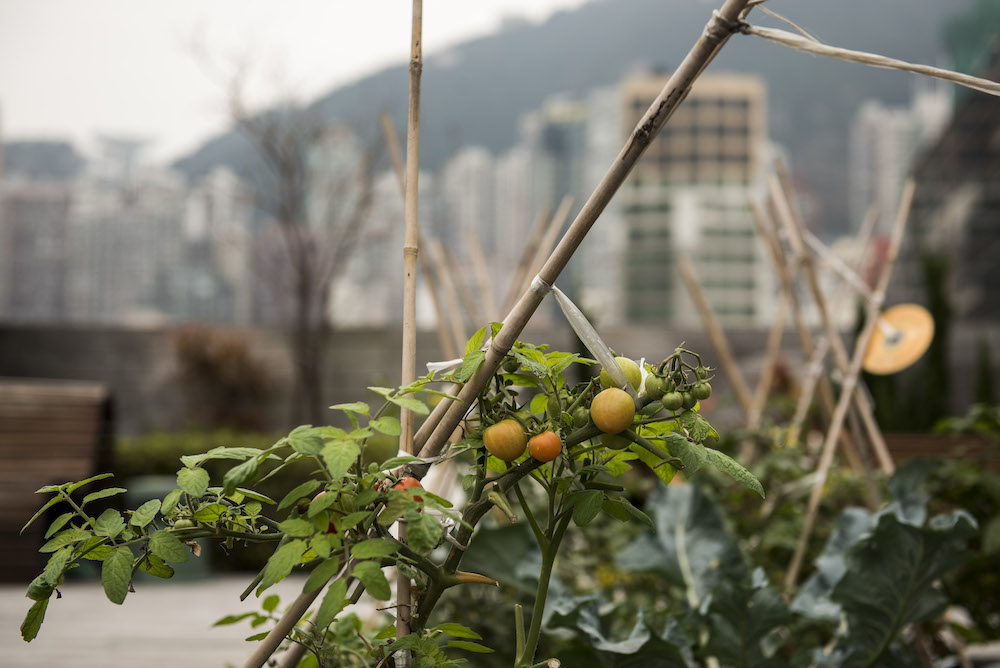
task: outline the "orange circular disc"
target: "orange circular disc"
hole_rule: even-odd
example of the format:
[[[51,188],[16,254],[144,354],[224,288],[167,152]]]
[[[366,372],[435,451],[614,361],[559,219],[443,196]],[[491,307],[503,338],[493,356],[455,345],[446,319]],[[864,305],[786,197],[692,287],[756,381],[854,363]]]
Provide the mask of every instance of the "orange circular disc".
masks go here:
[[[913,364],[927,351],[934,334],[934,320],[925,308],[916,304],[899,304],[883,312],[880,316],[864,356],[862,364],[865,371],[875,374],[884,375],[895,373]]]

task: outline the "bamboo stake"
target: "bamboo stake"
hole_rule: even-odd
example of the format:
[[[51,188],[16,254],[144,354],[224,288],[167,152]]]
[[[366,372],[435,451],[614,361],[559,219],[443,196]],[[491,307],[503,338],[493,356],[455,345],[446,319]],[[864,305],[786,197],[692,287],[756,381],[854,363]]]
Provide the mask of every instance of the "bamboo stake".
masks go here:
[[[733,357],[724,333],[709,305],[691,264],[687,257],[680,254],[677,259],[677,264],[683,281],[697,308],[724,370],[729,378],[738,399],[745,414],[749,416],[752,406],[752,399],[744,377]]]
[[[436,317],[436,329],[443,359],[452,359],[458,356],[458,351],[455,347],[447,328],[447,316],[443,308],[438,290],[438,286],[425,254],[418,254],[420,270],[425,279],[431,298]],[[405,201],[405,178],[402,154],[391,119],[388,113],[383,113],[380,119],[384,137],[389,150],[399,185],[401,195]],[[418,246],[424,246],[423,238],[418,219]]]
[[[490,345],[484,361],[462,389],[458,400],[451,405],[426,441],[414,440],[417,452],[424,456],[437,456],[449,436],[470,408],[520,334],[548,291],[610,200],[620,187],[639,158],[689,92],[693,83],[731,36],[748,8],[750,0],[725,0],[721,9],[714,12],[699,38],[631,134],[622,150],[539,272],[537,278],[505,318],[503,327]]]
[[[303,617],[324,588],[319,587],[312,592],[300,594],[254,651],[244,664],[243,668],[261,668],[268,660],[294,626],[297,621]]]
[[[406,161],[405,200],[406,234],[404,244],[404,300],[401,384],[408,387],[416,378],[416,262],[418,251],[418,181],[419,171],[420,85],[422,69],[422,0],[413,0],[412,8],[411,53],[409,71],[409,94]],[[410,631],[410,580],[401,570],[397,573],[396,592],[396,638],[407,636]],[[400,410],[402,450],[410,455],[414,452],[413,435],[413,413],[405,408]],[[395,662],[396,668],[409,668],[411,656],[407,649],[396,654]],[[406,523],[401,521],[398,525],[398,537],[401,542],[406,543]]]
[[[807,250],[803,232],[804,224],[798,212],[793,209],[788,194],[788,178],[783,166],[779,161],[777,175],[772,175],[771,185],[780,220],[784,224],[790,240],[797,253],[803,258],[802,269],[814,301],[818,310],[837,365],[841,372],[846,374],[850,361],[844,342],[837,331],[829,312],[826,298],[819,284],[811,254]],[[895,468],[880,429],[874,419],[873,410],[866,394],[856,392],[853,399],[865,427],[872,446],[883,470],[887,474],[891,474]]]
[[[894,265],[898,256],[915,190],[914,182],[911,178],[904,187],[900,207],[890,239],[886,260],[881,270],[873,298],[867,302],[866,319],[842,384],[842,388],[824,444],[818,469],[809,500],[804,525],[784,582],[786,591],[795,585],[801,567],[809,537],[814,525],[819,504],[836,448],[837,440],[852,397],[856,395],[855,387],[866,350],[876,327]]]

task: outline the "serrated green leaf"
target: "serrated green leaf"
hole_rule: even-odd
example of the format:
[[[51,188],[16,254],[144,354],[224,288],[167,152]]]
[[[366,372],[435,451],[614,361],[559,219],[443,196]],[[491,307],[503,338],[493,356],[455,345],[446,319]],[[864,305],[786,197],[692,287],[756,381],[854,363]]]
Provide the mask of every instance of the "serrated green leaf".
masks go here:
[[[407,542],[412,549],[419,553],[427,553],[436,546],[442,535],[442,528],[438,519],[429,513],[419,513],[415,521],[407,522]]]
[[[256,458],[252,458],[233,468],[226,472],[223,479],[223,491],[224,495],[229,496],[235,492],[236,488],[254,477],[258,469],[259,463]]]
[[[177,537],[165,530],[158,530],[152,536],[149,541],[149,550],[157,556],[166,561],[177,563],[181,563],[186,562],[189,556],[189,551],[185,546]]]
[[[42,546],[38,551],[44,553],[53,552],[64,547],[64,546],[79,542],[91,537],[92,533],[85,529],[78,527],[70,527],[57,534]]]
[[[159,512],[161,504],[158,499],[152,499],[142,504],[139,508],[134,511],[130,520],[130,524],[137,527],[142,528],[146,526],[155,519],[157,513]]]
[[[328,535],[324,533],[319,533],[312,537],[309,542],[309,549],[316,553],[317,556],[323,559],[326,559],[330,557],[332,548],[328,539]]]
[[[382,640],[390,638],[395,638],[396,632],[394,624],[390,624],[384,628],[377,634],[373,638],[377,640]]]
[[[208,452],[195,455],[185,455],[180,458],[181,462],[187,467],[193,467],[205,461],[219,459],[242,460],[260,455],[265,451],[257,448],[241,447],[227,447],[221,446],[212,449]]]
[[[654,526],[652,519],[644,512],[635,506],[625,497],[619,500],[621,500],[627,512],[634,518],[638,520],[653,530]]]
[[[25,642],[29,642],[37,636],[44,618],[47,607],[50,599],[46,598],[33,604],[26,615],[20,627],[21,636]]]
[[[116,604],[122,604],[127,595],[132,572],[134,556],[130,548],[125,545],[116,549],[103,561],[102,570],[102,583],[107,599]]]
[[[262,579],[257,591],[258,596],[269,587],[285,578],[290,573],[292,569],[300,563],[301,558],[307,547],[306,541],[296,539],[278,547],[268,560],[262,574]]]
[[[414,457],[410,455],[399,455],[401,456],[394,457],[387,460],[380,465],[380,470],[388,470],[396,468],[415,461],[420,461],[420,458]]]
[[[391,436],[399,436],[401,433],[401,425],[398,418],[391,416],[384,416],[370,421],[369,426],[379,432]]]
[[[536,351],[522,350],[516,350],[511,352],[522,366],[532,374],[539,378],[545,378],[547,375],[547,368],[544,360],[544,356]]]
[[[429,410],[425,403],[411,396],[395,396],[387,398],[389,401],[403,408],[408,410],[417,415],[425,416],[429,414]]]
[[[45,566],[43,570],[42,577],[49,583],[55,585],[60,581],[63,574],[73,555],[74,549],[72,546],[66,546],[52,554]]]
[[[319,454],[323,448],[324,442],[322,435],[315,429],[310,426],[300,426],[291,432],[287,438],[287,442],[293,450],[304,455],[311,456]]]
[[[94,533],[99,536],[114,538],[124,530],[125,526],[125,522],[120,512],[110,508],[104,511],[95,521],[94,526]]]
[[[372,561],[361,561],[355,565],[352,574],[365,585],[367,592],[375,599],[381,601],[388,600],[391,596],[391,590],[388,582],[379,565]]]
[[[335,575],[338,573],[342,566],[341,559],[339,558],[328,559],[313,568],[303,587],[303,593],[308,593],[321,587]]]
[[[452,372],[451,377],[452,381],[458,383],[466,382],[475,373],[485,360],[486,355],[485,351],[479,350],[474,350],[465,356],[459,368]]]
[[[204,496],[207,490],[209,483],[209,474],[204,468],[183,468],[177,472],[177,486],[191,497],[200,498]]]
[[[307,480],[296,487],[282,498],[277,509],[282,510],[290,506],[300,499],[313,493],[322,483],[318,480]]]
[[[139,560],[139,569],[149,575],[163,579],[168,579],[172,577],[175,572],[173,568],[167,564],[159,557],[154,554],[146,554]]]
[[[354,545],[351,549],[351,555],[358,559],[366,559],[384,556],[395,553],[398,548],[397,544],[391,540],[383,538],[375,538],[362,541]]]
[[[336,504],[339,498],[339,495],[334,493],[324,493],[315,497],[314,497],[310,503],[307,513],[308,518],[312,518],[327,509]]]
[[[628,449],[636,455],[638,459],[649,467],[665,485],[669,485],[676,473],[676,469],[654,454],[635,444],[630,444]]]
[[[295,518],[283,521],[278,525],[278,529],[290,536],[295,537],[308,537],[313,535],[317,531],[312,523],[303,519]]]
[[[196,522],[209,523],[215,522],[226,514],[226,506],[218,503],[210,503],[199,507],[197,511],[193,513],[192,517]]]
[[[336,525],[340,531],[346,531],[352,529],[360,522],[368,517],[371,513],[371,511],[366,510],[350,513],[337,519]]]
[[[482,638],[479,634],[469,628],[457,623],[444,623],[430,629],[433,631],[437,631],[450,636],[458,638],[464,638],[476,640],[481,640]]]
[[[484,326],[475,332],[466,343],[464,350],[464,354],[467,355],[481,348],[485,340],[485,335],[486,327]]]
[[[600,490],[584,490],[574,494],[573,511],[573,521],[578,526],[585,526],[591,522],[601,511],[604,495]]]
[[[342,579],[337,579],[330,587],[324,596],[318,611],[315,622],[317,630],[320,632],[332,623],[335,618],[344,608],[347,602],[346,596],[347,588],[346,580]]]
[[[711,448],[705,448],[708,459],[717,469],[733,478],[748,488],[757,493],[763,498],[765,497],[764,491],[762,485],[756,477],[740,464],[730,457],[719,451]]]
[[[161,511],[164,516],[168,515],[172,511],[173,511],[179,501],[182,491],[179,489],[175,489],[166,495],[161,506]]]
[[[697,443],[701,443],[710,437],[718,438],[718,434],[706,419],[696,412],[692,410],[686,410],[676,418],[687,431],[690,438]]]
[[[75,516],[75,512],[67,512],[56,518],[49,526],[44,535],[46,540],[58,531],[71,519]]]
[[[615,499],[605,498],[601,504],[601,508],[605,513],[622,522],[628,522],[630,516],[624,506],[620,501]]]
[[[354,441],[346,440],[341,440],[326,444],[322,451],[322,457],[327,467],[329,474],[333,480],[340,480],[346,475],[360,455],[360,449]]]
[[[681,459],[684,465],[685,474],[690,477],[703,467],[708,460],[709,456],[706,451],[706,447],[699,442],[693,442],[682,435],[675,432],[669,432],[661,436],[666,442],[666,448],[670,454]]]
[[[91,541],[86,541],[79,546],[81,552],[85,552],[81,558],[91,561],[103,561],[115,549],[109,545],[99,545],[91,549]],[[96,541],[105,540],[96,537],[92,540]]]
[[[125,488],[113,487],[93,492],[85,496],[82,502],[81,507],[93,501],[123,493],[127,491]]]
[[[367,403],[361,402],[352,402],[350,403],[342,403],[333,405],[329,407],[331,409],[357,413],[364,415],[370,415],[370,407]]]
[[[251,517],[255,517],[261,514],[262,510],[262,506],[260,502],[256,501],[251,501],[245,504],[244,509],[245,514]]]
[[[455,640],[447,642],[446,647],[455,648],[480,653],[491,653],[495,650],[480,644],[467,641]]]

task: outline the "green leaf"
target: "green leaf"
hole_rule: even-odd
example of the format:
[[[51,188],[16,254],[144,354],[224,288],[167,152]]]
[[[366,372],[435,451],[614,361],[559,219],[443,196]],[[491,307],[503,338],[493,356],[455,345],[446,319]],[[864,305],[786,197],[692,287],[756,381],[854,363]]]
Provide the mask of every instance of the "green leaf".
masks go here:
[[[93,501],[123,493],[127,491],[125,488],[113,487],[93,492],[85,496],[82,502],[81,507]]]
[[[146,526],[154,520],[160,508],[161,504],[158,499],[152,499],[142,504],[139,508],[134,511],[130,520],[130,524],[137,527],[142,528]]]
[[[573,511],[573,521],[578,526],[584,526],[588,524],[600,513],[604,496],[603,492],[599,490],[584,490],[574,494]]]
[[[95,521],[94,528],[94,533],[99,536],[114,538],[124,530],[125,526],[125,522],[120,512],[110,508],[104,511]]]
[[[644,512],[635,506],[627,499],[623,497],[620,499],[629,515],[651,528],[655,528],[652,519]]]
[[[628,522],[630,516],[621,501],[615,499],[605,498],[601,505],[603,511],[612,517],[622,522]]]
[[[693,410],[686,410],[676,418],[687,431],[690,438],[694,441],[700,443],[710,437],[718,438],[718,434],[705,418]]]
[[[391,397],[387,397],[389,401],[403,408],[408,410],[417,415],[425,416],[429,414],[429,410],[425,403],[411,396],[393,396]]]
[[[324,440],[318,431],[309,426],[300,426],[291,432],[287,438],[288,444],[297,452],[304,455],[311,456],[319,454],[323,450]]]
[[[57,534],[38,550],[43,553],[53,552],[66,546],[86,539],[92,536],[91,532],[82,528],[72,526]]]
[[[387,600],[391,598],[391,590],[388,582],[379,565],[373,561],[361,561],[355,565],[352,574],[363,583],[368,593],[375,599],[381,601]]]
[[[116,604],[122,604],[127,595],[131,578],[134,556],[130,548],[125,545],[115,550],[103,561],[102,570],[102,584],[107,597],[112,602]]]
[[[323,533],[318,533],[309,540],[309,549],[316,553],[318,557],[325,559],[329,558],[331,553],[331,546],[328,537],[330,535]]]
[[[636,455],[638,459],[649,467],[665,485],[669,485],[676,473],[676,469],[664,460],[643,448],[633,443],[629,445],[629,450]]]
[[[50,599],[46,598],[33,604],[26,615],[20,627],[21,636],[25,642],[29,642],[37,636],[44,618],[47,607]]]
[[[327,467],[329,474],[333,480],[340,480],[346,475],[360,455],[360,449],[354,441],[348,440],[342,440],[329,443],[322,449],[322,457]]]
[[[84,480],[73,483],[65,487],[66,494],[71,494],[83,486],[92,482],[113,477],[113,473],[103,473],[88,478]]]
[[[254,611],[244,613],[224,616],[213,624],[213,626],[218,626],[231,625],[252,617],[257,617],[258,613]]]
[[[460,649],[480,653],[491,653],[495,650],[480,644],[467,641],[455,640],[447,642],[446,647]]]
[[[73,555],[74,550],[72,546],[67,546],[52,554],[43,570],[42,576],[49,583],[54,585],[61,581],[63,574]]]
[[[475,373],[485,360],[486,356],[485,351],[479,350],[474,350],[465,356],[459,368],[452,372],[451,377],[452,381],[458,383],[466,382]]]
[[[430,551],[436,546],[442,535],[442,528],[437,518],[429,513],[419,513],[415,521],[409,521],[407,525],[407,541],[410,547],[415,551],[422,554]]]
[[[226,515],[226,506],[218,503],[211,503],[200,506],[197,511],[193,513],[192,517],[195,521],[205,523],[211,523]]]
[[[337,526],[339,530],[346,531],[355,527],[360,522],[368,517],[372,512],[368,510],[352,512],[337,519]]]
[[[139,569],[148,574],[163,579],[168,579],[172,577],[175,572],[173,568],[167,564],[159,557],[154,554],[145,554],[139,561]]]
[[[312,522],[298,518],[284,520],[278,525],[278,529],[290,536],[295,537],[308,537],[313,535],[317,531]]]
[[[62,497],[57,495],[49,499],[28,521],[21,529],[20,534],[37,519],[49,509],[49,508],[62,501]]]
[[[284,497],[278,505],[278,510],[283,510],[302,498],[311,495],[322,483],[318,480],[306,480],[306,481],[288,493]]]
[[[466,343],[464,353],[466,355],[479,350],[482,346],[485,340],[485,335],[486,327],[484,326],[475,332],[472,336]]]
[[[248,460],[237,466],[227,471],[223,479],[223,492],[225,496],[231,495],[239,485],[241,485],[251,479],[257,472],[259,464],[258,459],[254,458]]]
[[[411,455],[399,455],[401,456],[394,457],[387,460],[380,465],[380,470],[390,470],[409,463],[417,461],[421,461],[420,459]]]
[[[177,483],[178,487],[190,496],[196,498],[200,498],[204,496],[207,490],[209,483],[209,474],[204,468],[183,468],[177,472]]]
[[[369,426],[379,432],[391,436],[397,436],[401,435],[401,425],[398,418],[391,416],[384,416],[371,421]]]
[[[430,629],[432,631],[437,631],[443,634],[458,638],[464,638],[478,640],[483,639],[480,635],[469,628],[457,623],[444,623]]]
[[[339,495],[335,493],[325,493],[312,498],[306,515],[310,518],[314,517],[323,511],[336,504],[339,499]]]
[[[269,587],[285,578],[290,573],[292,569],[300,563],[301,558],[307,547],[306,541],[296,539],[278,547],[269,559],[263,570],[261,583],[257,590],[258,595]]]
[[[693,442],[682,435],[674,432],[668,432],[662,436],[666,442],[667,449],[671,455],[679,458],[683,462],[685,475],[690,477],[700,470],[709,459],[706,447],[699,442]]]
[[[161,511],[164,516],[168,515],[176,506],[183,491],[179,489],[175,489],[166,495],[161,506]]]
[[[398,548],[397,544],[392,540],[383,538],[375,538],[362,541],[354,545],[351,549],[351,555],[358,559],[366,559],[384,556],[395,553]]]
[[[333,405],[329,407],[331,409],[357,413],[368,416],[370,413],[370,407],[367,403],[361,402],[352,402],[350,403],[342,403]]]
[[[313,568],[303,587],[303,593],[308,593],[322,587],[331,578],[338,573],[342,566],[340,558],[336,558],[328,559]]]
[[[44,538],[47,540],[58,531],[71,519],[75,516],[75,512],[67,512],[56,518],[49,526],[45,533]]]
[[[189,556],[189,551],[185,546],[177,537],[165,530],[158,530],[152,536],[149,541],[149,549],[152,553],[166,561],[177,563],[181,563],[186,562]]]
[[[346,596],[347,590],[346,580],[342,578],[333,582],[324,596],[316,616],[315,623],[317,630],[320,632],[332,623],[335,618],[344,608],[347,602]]]
[[[730,457],[719,451],[711,448],[704,448],[709,462],[713,464],[716,468],[744,485],[764,498],[765,494],[762,485],[756,477],[740,464]]]
[[[205,453],[194,455],[185,455],[180,458],[181,462],[187,467],[193,467],[198,465],[205,461],[219,459],[239,460],[240,461],[260,455],[265,451],[257,448],[241,447],[227,447],[219,446]]]
[[[273,612],[278,606],[280,602],[280,597],[275,594],[267,596],[261,604],[262,609],[267,612]]]
[[[90,550],[92,543],[89,539],[79,546],[80,552],[87,552],[81,558],[91,561],[102,561],[113,552],[114,548],[109,545],[99,545]],[[99,541],[104,539],[94,537],[92,541]]]
[[[511,352],[526,370],[535,376],[544,379],[547,375],[547,368],[544,360],[544,356],[536,351],[516,350]]]

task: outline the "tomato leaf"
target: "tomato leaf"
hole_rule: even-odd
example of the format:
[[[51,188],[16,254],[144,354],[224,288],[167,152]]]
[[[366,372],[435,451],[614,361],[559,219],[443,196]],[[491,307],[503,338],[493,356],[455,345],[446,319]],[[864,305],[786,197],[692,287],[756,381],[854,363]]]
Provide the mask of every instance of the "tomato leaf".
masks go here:
[[[604,495],[602,491],[598,490],[584,490],[573,496],[576,499],[573,504],[573,521],[578,526],[584,526],[590,523],[601,511]]]
[[[628,522],[629,518],[629,514],[622,503],[619,500],[606,498],[602,502],[601,507],[604,512],[616,519],[622,522]]]
[[[139,569],[153,576],[164,579],[168,579],[172,577],[175,572],[173,568],[167,564],[159,557],[154,554],[146,554],[139,562]]]
[[[286,494],[278,505],[277,510],[281,510],[292,505],[301,498],[305,497],[312,493],[315,489],[321,485],[320,481],[315,479],[311,479],[297,486],[292,490]],[[331,494],[331,501],[335,498]],[[325,498],[325,495],[319,498]]]
[[[447,643],[445,647],[450,647],[480,653],[491,653],[495,650],[480,644],[467,641],[454,640]]]
[[[669,432],[662,436],[666,442],[666,447],[670,454],[681,459],[684,465],[684,471],[687,476],[694,475],[709,459],[707,448],[699,442],[693,442],[682,435],[675,432]]]
[[[70,484],[65,488],[66,494],[71,494],[81,487],[95,481],[113,477],[113,473],[103,473],[87,478],[87,479]]]
[[[718,439],[718,434],[706,419],[693,410],[687,410],[680,414],[677,419],[686,430],[693,441],[700,443],[710,437]]]
[[[469,355],[471,353],[480,349],[485,341],[485,333],[486,327],[484,326],[475,332],[471,338],[466,343],[464,351],[465,355]]]
[[[94,526],[94,533],[99,536],[113,538],[120,534],[125,527],[125,523],[121,514],[116,510],[109,508],[104,511],[95,521]]]
[[[321,453],[324,443],[322,436],[317,431],[310,426],[300,426],[293,430],[287,438],[287,442],[290,447],[298,453],[310,456]]]
[[[130,520],[130,524],[137,527],[142,528],[146,526],[155,519],[156,515],[160,509],[161,503],[159,499],[152,499],[142,504],[139,508],[134,511]]]
[[[62,500],[62,496],[56,496],[49,499],[28,521],[22,528],[20,531],[21,533],[48,509]]]
[[[399,547],[392,540],[381,538],[373,538],[358,543],[351,548],[351,553],[355,558],[364,559],[379,557],[395,553]]]
[[[127,491],[125,488],[113,487],[93,492],[85,496],[81,504],[81,507],[92,501],[93,501],[123,493]]]
[[[367,591],[374,599],[381,601],[388,600],[391,596],[391,590],[388,582],[379,565],[373,561],[361,561],[353,569],[352,574],[364,584]]]
[[[177,486],[191,497],[200,498],[205,495],[209,484],[209,474],[204,468],[182,468],[177,473]]]
[[[370,414],[370,407],[367,403],[361,402],[352,402],[350,403],[342,403],[333,405],[328,408],[340,411],[358,413],[366,416]]]
[[[401,433],[401,425],[398,418],[391,416],[385,416],[372,420],[369,424],[370,427],[381,433],[391,436],[399,436]]]
[[[187,467],[192,468],[205,461],[217,459],[245,460],[251,457],[256,457],[265,451],[256,448],[242,447],[227,447],[221,446],[212,449],[208,452],[195,455],[185,455],[180,458],[181,462]]]
[[[341,561],[339,557],[338,558],[328,559],[313,568],[303,587],[303,593],[308,593],[321,587],[341,569]]]
[[[75,516],[75,512],[67,512],[56,518],[49,526],[45,533],[44,538],[47,540],[58,531],[71,519]]]
[[[339,496],[335,493],[326,493],[313,498],[313,499],[310,503],[307,513],[307,517],[312,518],[333,505],[338,501]]]
[[[257,458],[251,458],[226,472],[223,479],[223,492],[225,496],[229,496],[235,492],[237,487],[251,479],[257,472],[259,463]]]
[[[418,415],[429,415],[429,408],[421,401],[413,397],[407,396],[393,396],[388,398],[389,401]]]
[[[300,563],[301,557],[307,547],[306,541],[296,539],[277,548],[268,561],[263,571],[261,583],[257,590],[258,595],[269,587],[285,578],[294,567]]]
[[[347,590],[346,580],[342,578],[335,581],[330,587],[325,595],[317,613],[315,621],[315,626],[320,632],[332,623],[335,618],[344,608],[347,602],[346,596]]]
[[[221,517],[226,514],[226,506],[216,503],[201,505],[191,518],[199,522],[208,523],[217,521]]]
[[[717,450],[709,448],[704,448],[709,460],[717,469],[741,483],[748,488],[757,493],[763,498],[765,497],[763,487],[757,478],[744,467],[732,458]]]
[[[311,522],[298,518],[294,518],[283,521],[278,525],[278,529],[283,532],[292,537],[310,537],[317,531]]]
[[[33,604],[26,615],[20,627],[21,636],[25,642],[29,642],[34,639],[37,635],[44,618],[47,607],[50,599],[46,598]]]
[[[175,489],[169,493],[164,499],[160,509],[163,515],[168,515],[176,506],[180,498],[182,491],[181,489]]]
[[[485,351],[479,350],[475,350],[468,353],[464,358],[461,366],[452,373],[451,378],[454,381],[459,383],[467,381],[475,373],[485,360],[486,355]]]
[[[165,530],[157,530],[149,540],[149,548],[152,553],[164,560],[177,563],[181,563],[186,562],[189,556],[189,552],[182,542],[174,535]]]
[[[438,520],[431,513],[419,513],[416,520],[407,523],[407,542],[412,549],[422,554],[428,552],[433,549],[441,538],[442,528]]]
[[[360,450],[357,444],[350,440],[339,440],[327,444],[322,451],[322,457],[327,467],[329,474],[333,480],[340,480],[345,476],[360,455]]]
[[[115,550],[103,561],[102,570],[102,584],[107,597],[112,602],[116,604],[122,604],[127,595],[132,572],[134,556],[130,548],[125,545]]]
[[[443,623],[431,629],[431,631],[437,631],[450,636],[458,638],[464,638],[476,640],[482,640],[481,636],[469,628],[456,623]]]

